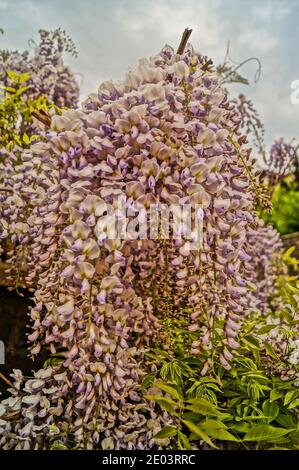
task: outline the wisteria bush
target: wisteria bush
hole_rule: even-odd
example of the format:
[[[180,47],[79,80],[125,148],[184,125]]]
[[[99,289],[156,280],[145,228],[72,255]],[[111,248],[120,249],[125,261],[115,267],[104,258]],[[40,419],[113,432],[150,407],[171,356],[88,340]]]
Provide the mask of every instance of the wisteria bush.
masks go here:
[[[21,282],[32,290],[35,305],[30,312],[30,353],[34,358],[43,349],[49,352],[50,360],[28,380],[19,370],[14,370],[12,394],[0,404],[1,448],[8,449],[116,449],[248,447],[257,442],[297,448],[296,414],[298,410],[297,371],[293,359],[298,353],[298,331],[297,327],[298,291],[295,280],[289,277],[278,233],[258,217],[258,206],[270,210],[269,200],[250,155],[246,137],[241,133],[242,117],[239,107],[228,97],[210,60],[189,48],[180,55],[167,45],[157,56],[142,60],[119,82],[105,82],[77,109],[53,111],[34,141],[27,148],[10,151],[0,169],[1,186],[0,233],[7,266],[7,276],[16,288]],[[199,208],[190,222],[193,228],[200,219],[202,231],[201,245],[195,248],[195,228],[186,236],[186,220],[179,214],[179,236],[171,227],[166,237],[158,222],[154,238],[144,231],[146,212],[160,204],[183,208],[188,206]],[[114,231],[115,214],[121,219],[126,215],[126,237]],[[285,404],[282,399],[283,383],[293,394]]]

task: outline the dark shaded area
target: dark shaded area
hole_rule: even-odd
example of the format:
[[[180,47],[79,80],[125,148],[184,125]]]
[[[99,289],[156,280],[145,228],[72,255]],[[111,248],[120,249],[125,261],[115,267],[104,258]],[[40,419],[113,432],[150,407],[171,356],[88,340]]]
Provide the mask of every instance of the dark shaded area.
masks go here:
[[[292,256],[298,259],[299,261],[299,230],[298,232],[292,233],[285,235],[282,236],[283,243],[285,248],[295,247],[293,248],[295,248],[292,254]]]
[[[31,299],[32,294],[24,289],[20,289],[20,295],[15,291],[10,291],[4,287],[0,287],[0,340],[5,344],[5,364],[0,364],[0,371],[8,378],[13,369],[21,369],[25,375],[31,375],[31,370],[37,370],[43,363],[46,358],[40,357],[33,362],[28,356],[27,347],[27,333],[29,332],[28,323],[29,323],[28,312],[30,307],[33,303]],[[2,397],[6,395],[7,386],[4,381],[0,379],[0,390]]]

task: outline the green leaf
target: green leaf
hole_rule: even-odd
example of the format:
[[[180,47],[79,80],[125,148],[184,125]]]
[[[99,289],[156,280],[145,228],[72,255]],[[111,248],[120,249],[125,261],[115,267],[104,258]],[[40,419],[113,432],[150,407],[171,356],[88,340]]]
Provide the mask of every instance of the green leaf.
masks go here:
[[[279,390],[275,389],[273,389],[272,391],[271,389],[270,396],[270,401],[271,403],[276,400],[282,397],[283,396],[283,392]]]
[[[261,335],[265,334],[269,332],[273,329],[277,327],[277,325],[266,325],[262,327],[256,332],[256,334]]]
[[[51,450],[68,450],[67,446],[62,443],[58,441],[54,441],[51,445]]]
[[[182,393],[179,393],[173,386],[167,385],[162,382],[157,380],[154,384],[156,386],[173,397],[174,398],[180,401],[182,401]]]
[[[217,449],[217,446],[215,446],[210,438],[199,426],[195,424],[190,421],[186,420],[182,420],[182,421],[188,428],[188,429],[200,439],[202,440],[212,447],[216,449]]]
[[[280,362],[281,362],[280,358],[279,357],[272,346],[269,343],[265,342],[264,345],[266,353],[271,357],[276,360]]]
[[[190,443],[186,435],[180,431],[178,433],[178,446],[180,450],[191,450],[192,448]]]
[[[25,132],[23,135],[23,140],[26,145],[29,145],[30,143],[30,138]]]
[[[26,86],[25,86],[18,88],[18,90],[16,92],[16,96],[20,96],[22,94],[26,91],[28,87]]]
[[[265,415],[269,418],[269,422],[273,421],[278,415],[279,413],[279,406],[275,403],[273,403],[268,400],[266,400],[263,404],[262,408]]]
[[[164,363],[161,368],[160,373],[161,376],[163,380],[167,380],[168,377],[170,372],[170,363]],[[151,354],[147,354],[147,356],[151,357],[157,360],[157,356],[155,356]]]
[[[246,420],[248,421],[252,421],[267,420],[269,417],[267,415],[261,414],[256,414],[258,415],[254,415],[246,416]]]
[[[202,398],[196,398],[192,399],[189,399],[188,402],[189,403],[186,407],[187,410],[193,411],[197,413],[199,413],[205,416],[207,415],[214,416],[220,416],[221,412],[217,409],[217,407],[208,401]]]
[[[252,353],[254,357],[256,364],[259,366],[261,362],[260,353],[260,351],[252,347],[251,350]]]
[[[7,74],[10,79],[15,82],[17,82],[18,78],[18,74],[15,72],[11,70],[7,70]]]
[[[207,432],[208,435],[218,440],[231,441],[239,442],[240,440],[228,431],[225,429],[209,429]]]
[[[13,94],[16,92],[16,89],[12,87],[6,86],[4,86],[0,85],[0,89],[1,88],[10,93]]]
[[[289,428],[291,429],[296,427],[298,423],[298,420],[289,412],[288,414],[282,413],[280,413],[277,417],[275,421],[281,426],[284,426],[285,428]]]
[[[227,430],[227,426],[222,422],[218,420],[207,420],[199,423],[201,429],[206,432],[209,436],[219,440],[237,441],[238,443],[239,439],[237,438]]]
[[[299,407],[299,398],[296,398],[298,399],[293,400],[288,407],[288,409],[295,409],[293,408]]]
[[[223,429],[227,429],[227,426],[221,421],[213,419],[209,419],[202,421],[199,423],[201,428],[208,432],[210,430],[216,430]]]
[[[291,247],[287,249],[283,255],[284,258],[286,259],[290,257],[294,251],[295,250],[295,246],[291,246]]]
[[[258,339],[251,335],[246,335],[248,336],[244,336],[243,341],[248,344],[252,347],[256,349],[258,349],[260,348],[259,341]]]
[[[20,84],[21,84],[27,81],[30,77],[30,73],[17,73],[11,70],[7,70],[7,74],[10,79],[14,82]]]
[[[163,428],[156,434],[154,436],[155,439],[164,439],[172,437],[177,434],[177,429],[171,426],[167,425]]]
[[[28,81],[28,80],[30,77],[30,73],[22,73],[18,75],[18,83],[22,84],[23,83],[27,81]]]
[[[297,295],[299,295],[299,289],[291,284],[289,282],[287,285],[288,290],[294,294]]]
[[[285,396],[284,401],[284,405],[287,405],[293,398],[296,393],[297,395],[297,391],[295,390],[290,390],[292,391],[288,391]]]
[[[237,397],[236,400],[238,400],[240,396],[239,392],[238,392],[231,390],[226,390],[223,392],[223,396],[226,397]]]
[[[258,442],[265,441],[272,442],[291,432],[293,429],[287,429],[275,427],[265,424],[259,424],[253,427],[244,437],[244,441],[253,441]]]
[[[189,411],[188,411],[183,414],[183,418],[194,422],[198,422],[201,418],[201,415],[198,413],[193,412]]]
[[[287,310],[283,310],[280,312],[283,319],[284,320],[289,324],[292,324],[293,318],[292,314],[288,311]]]
[[[244,378],[245,376],[247,377],[261,380],[265,381],[268,381],[267,377],[262,374],[263,373],[255,372],[247,372],[243,374]]]
[[[153,382],[155,378],[155,375],[153,374],[148,374],[144,376],[141,384],[141,388],[144,389],[145,389],[152,385]]]
[[[152,395],[146,395],[148,396],[144,397],[150,401],[153,401],[157,403],[160,407],[175,416],[179,416],[178,415],[175,409],[178,405],[176,402],[171,399],[167,397],[158,396]]]
[[[246,433],[251,429],[252,425],[248,423],[244,422],[239,422],[230,427],[230,429],[234,430],[234,431],[242,433]]]

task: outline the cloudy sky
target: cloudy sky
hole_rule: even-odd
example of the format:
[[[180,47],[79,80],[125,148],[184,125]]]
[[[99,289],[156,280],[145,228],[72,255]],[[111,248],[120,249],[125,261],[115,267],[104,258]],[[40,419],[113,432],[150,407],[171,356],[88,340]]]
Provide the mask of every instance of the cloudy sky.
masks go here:
[[[52,29],[60,26],[70,34],[77,46],[79,53],[78,60],[66,56],[66,61],[78,75],[78,79],[81,80],[82,98],[94,91],[103,80],[121,78],[128,67],[134,65],[139,58],[157,53],[166,42],[176,48],[184,27],[194,28],[191,38],[194,48],[209,56],[217,63],[223,60],[228,39],[231,44],[231,55],[234,60],[241,61],[252,56],[257,56],[262,63],[262,74],[258,83],[254,83],[255,63],[250,63],[242,71],[251,81],[250,87],[243,87],[243,91],[252,98],[261,115],[266,127],[266,141],[268,145],[277,137],[282,136],[288,138],[299,137],[299,105],[292,104],[290,98],[292,81],[299,79],[299,0],[0,0],[0,27],[5,30],[5,35],[0,36],[0,47],[21,50],[28,48],[28,38],[38,39],[37,29]]]

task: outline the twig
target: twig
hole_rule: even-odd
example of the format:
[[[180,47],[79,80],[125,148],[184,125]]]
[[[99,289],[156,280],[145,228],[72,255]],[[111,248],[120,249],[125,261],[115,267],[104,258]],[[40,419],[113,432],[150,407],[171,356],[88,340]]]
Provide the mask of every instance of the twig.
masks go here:
[[[183,33],[182,36],[179,46],[177,50],[177,54],[183,54],[184,51],[187,44],[189,38],[192,32],[192,29],[188,28],[186,28]]]
[[[51,122],[51,120],[49,116],[44,112],[36,110],[34,111],[32,111],[32,116],[33,116],[42,123],[47,126],[50,126]]]
[[[20,415],[21,411],[22,410],[19,410],[12,412],[5,415],[0,418],[7,420],[5,421],[7,421],[12,419],[19,415]]]
[[[291,232],[293,233],[286,234],[281,236],[282,239],[284,240],[288,240],[293,238],[297,240],[299,240],[299,232]]]
[[[0,377],[6,384],[10,386],[10,387],[15,389],[14,385],[10,382],[10,380],[6,378],[2,372],[0,372]]]

